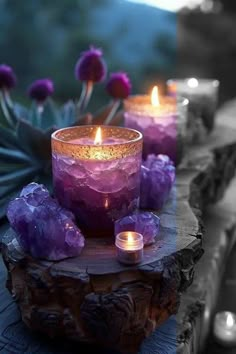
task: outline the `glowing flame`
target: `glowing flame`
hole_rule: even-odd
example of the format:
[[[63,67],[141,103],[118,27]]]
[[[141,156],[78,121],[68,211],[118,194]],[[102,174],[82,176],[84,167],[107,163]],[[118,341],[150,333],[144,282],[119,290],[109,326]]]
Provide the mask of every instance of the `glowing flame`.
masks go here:
[[[103,144],[102,143],[102,136],[101,127],[98,127],[98,128],[96,132],[95,141],[94,139],[94,144],[99,145]]]
[[[198,87],[199,83],[197,79],[195,78],[190,78],[187,83],[190,88],[194,88]]]
[[[132,233],[130,232],[128,232],[128,236],[127,241],[128,245],[132,245],[134,240],[133,237]]]
[[[158,106],[160,105],[158,91],[158,87],[156,86],[154,86],[152,90],[151,97],[151,102],[153,106]]]
[[[229,313],[227,316],[226,323],[227,327],[232,327],[234,324],[234,319],[232,315],[232,314]]]
[[[105,202],[105,208],[108,208],[109,205],[108,200],[106,197]]]

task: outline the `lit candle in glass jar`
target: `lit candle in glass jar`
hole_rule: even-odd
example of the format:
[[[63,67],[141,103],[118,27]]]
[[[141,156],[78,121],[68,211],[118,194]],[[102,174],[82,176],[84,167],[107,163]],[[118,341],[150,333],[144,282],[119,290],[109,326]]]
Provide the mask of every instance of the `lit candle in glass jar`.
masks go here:
[[[116,235],[116,239],[115,243],[117,251],[117,257],[119,261],[120,262],[128,265],[137,264],[141,262],[143,257],[143,246],[144,248],[143,240],[143,236],[140,234],[136,232],[132,231],[125,231]]]
[[[220,312],[215,315],[213,330],[216,341],[225,346],[236,346],[236,316],[235,314],[231,312],[226,311],[224,312]]]
[[[114,222],[122,217],[127,215],[137,209],[139,205],[140,187],[140,180],[142,149],[142,134],[134,130],[119,127],[103,126],[99,128],[96,126],[77,126],[56,131],[52,136],[52,156],[54,189],[55,195],[62,206],[72,211],[78,220],[79,225],[86,235],[93,236],[100,236],[113,235],[114,229]]]
[[[146,158],[148,154],[166,154],[177,164],[179,163],[183,154],[183,148],[185,144],[187,117],[188,100],[179,98],[158,95],[158,88],[156,85],[152,91],[151,97],[147,95],[141,95],[131,96],[124,101],[124,107],[125,111],[124,116],[126,127],[136,129],[143,134],[143,157]]]

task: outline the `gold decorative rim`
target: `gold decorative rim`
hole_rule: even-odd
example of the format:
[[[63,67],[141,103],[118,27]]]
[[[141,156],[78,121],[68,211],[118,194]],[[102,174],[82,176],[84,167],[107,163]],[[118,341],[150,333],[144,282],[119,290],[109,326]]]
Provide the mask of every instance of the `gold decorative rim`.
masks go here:
[[[77,159],[90,160],[110,160],[122,158],[142,152],[142,147],[143,139],[142,134],[138,131],[133,129],[111,126],[101,126],[103,134],[103,137],[112,137],[125,139],[126,141],[112,145],[104,144],[100,145],[76,143],[70,141],[74,139],[88,137],[94,137],[98,126],[96,125],[87,125],[83,126],[69,127],[61,129],[54,132],[51,137],[52,147],[52,152]]]
[[[150,96],[148,95],[132,95],[127,98],[124,102],[124,108],[126,112],[130,112],[141,114],[141,115],[145,113],[146,115],[150,114],[155,116],[165,114],[171,114],[176,113],[181,106],[186,106],[189,104],[189,100],[187,98],[183,97],[160,96],[159,97],[160,102],[160,106],[152,106]]]

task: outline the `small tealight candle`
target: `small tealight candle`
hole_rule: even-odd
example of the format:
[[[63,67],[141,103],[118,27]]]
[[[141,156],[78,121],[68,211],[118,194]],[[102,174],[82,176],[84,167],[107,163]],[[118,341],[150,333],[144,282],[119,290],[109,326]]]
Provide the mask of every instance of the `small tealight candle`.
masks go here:
[[[137,232],[125,231],[116,235],[116,239],[115,243],[117,251],[117,257],[119,261],[120,262],[124,264],[130,265],[134,265],[139,263],[142,261],[143,255],[143,249],[144,245],[143,240],[143,236]]]
[[[144,159],[150,154],[166,154],[177,164],[179,163],[183,154],[184,142],[186,134],[188,100],[184,99],[158,95],[158,86],[154,86],[151,96],[147,95],[139,95],[131,96],[123,102],[125,111],[124,116],[124,122],[126,127],[138,130],[143,134],[143,155]]]
[[[223,311],[225,312],[220,312],[216,314],[214,321],[214,325],[213,330],[215,338],[218,342],[224,346],[236,346],[236,314],[232,313],[233,312]]]

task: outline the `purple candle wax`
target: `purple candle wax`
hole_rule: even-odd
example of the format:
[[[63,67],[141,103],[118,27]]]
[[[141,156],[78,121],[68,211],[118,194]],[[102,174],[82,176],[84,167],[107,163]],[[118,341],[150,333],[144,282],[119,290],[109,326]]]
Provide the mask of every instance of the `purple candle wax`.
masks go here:
[[[52,135],[52,151],[54,190],[56,196],[61,204],[73,212],[77,218],[79,225],[86,235],[96,236],[113,235],[115,221],[138,208],[139,204],[140,188],[141,154],[142,156],[142,136],[139,132],[126,128],[102,126],[102,141],[95,142],[95,134],[98,128],[95,126],[78,126],[80,127],[67,128],[59,130]]]
[[[150,97],[146,95],[132,96],[124,101],[125,111],[124,117],[125,119],[125,126],[140,131],[143,135],[143,155],[144,159],[150,154],[163,154],[167,155],[176,163],[178,163],[182,155],[182,150],[184,139],[186,135],[187,111],[188,100],[183,99],[178,101],[174,98],[168,97],[161,97],[160,100],[159,105],[152,105],[151,102]]]

